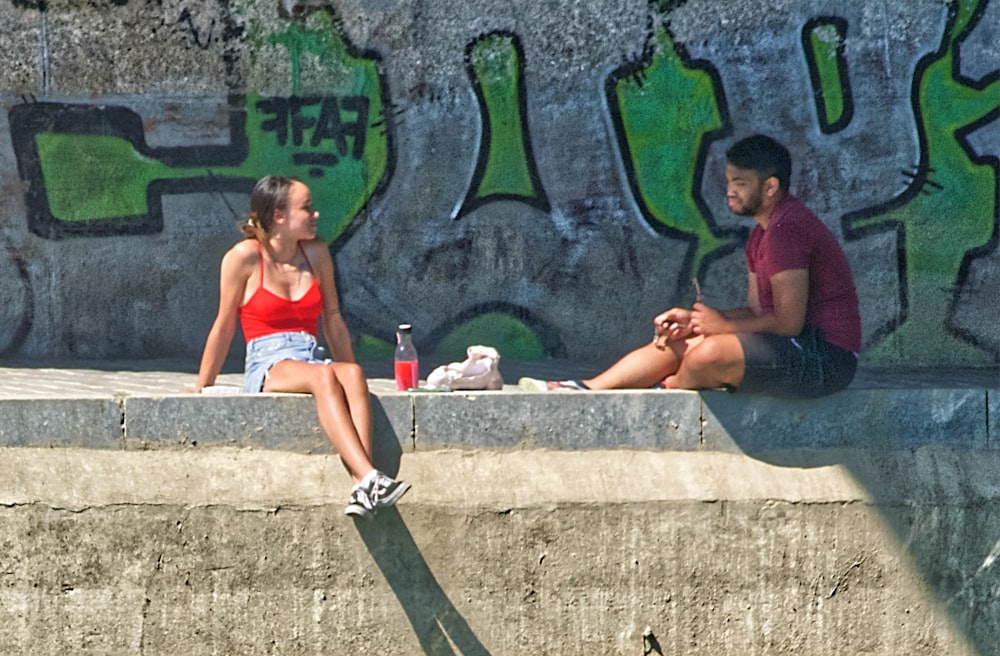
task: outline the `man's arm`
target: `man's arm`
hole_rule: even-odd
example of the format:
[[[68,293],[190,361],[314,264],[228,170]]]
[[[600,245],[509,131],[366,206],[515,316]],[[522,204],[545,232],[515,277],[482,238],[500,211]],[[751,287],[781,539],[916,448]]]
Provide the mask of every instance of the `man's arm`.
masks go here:
[[[691,324],[695,333],[704,335],[761,332],[790,336],[798,335],[804,326],[808,297],[809,276],[807,269],[793,269],[778,272],[771,279],[774,310],[770,313],[763,313],[760,308],[754,277],[750,275],[748,287],[748,307],[719,312],[702,304],[696,304],[692,313]]]

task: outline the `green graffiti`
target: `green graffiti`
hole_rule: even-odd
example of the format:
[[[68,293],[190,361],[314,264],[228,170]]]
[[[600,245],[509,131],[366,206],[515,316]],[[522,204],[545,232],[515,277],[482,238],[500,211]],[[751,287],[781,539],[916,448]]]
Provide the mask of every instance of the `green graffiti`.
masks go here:
[[[47,184],[49,205],[53,215],[62,221],[74,222],[144,214],[148,211],[146,190],[151,182],[174,175],[172,169],[151,158],[142,155],[126,140],[107,136],[54,134],[42,133],[35,137],[43,177]]]
[[[353,348],[356,359],[360,361],[391,361],[395,350],[395,344],[367,334],[360,334],[357,338]]]
[[[654,228],[669,235],[692,240],[694,245],[688,272],[680,272],[684,281],[700,271],[708,256],[718,250],[734,248],[736,237],[728,238],[714,234],[711,213],[700,202],[700,186],[705,141],[728,126],[722,108],[725,103],[720,87],[708,68],[691,65],[675,45],[667,29],[661,25],[655,30],[653,51],[644,66],[627,69],[629,74],[618,73],[609,80],[609,98],[623,157],[633,190],[645,218]]]
[[[520,360],[534,360],[546,357],[545,350],[533,330],[523,322],[502,312],[490,312],[476,317],[457,327],[439,342],[434,352],[434,358],[444,362],[462,361],[467,358],[466,348],[472,345],[481,345],[494,347],[504,358]]]
[[[888,363],[902,360],[918,364],[940,363],[982,365],[985,361],[985,353],[954,334],[948,327],[960,272],[968,253],[990,242],[998,220],[996,167],[974,161],[960,139],[963,131],[1000,109],[1000,80],[978,88],[968,80],[956,79],[956,63],[961,43],[957,36],[968,33],[981,16],[986,2],[960,0],[951,7],[950,19],[939,50],[921,61],[915,77],[914,104],[922,145],[921,162],[916,170],[908,173],[914,180],[909,190],[888,211],[844,217],[845,228],[861,235],[871,228],[898,227],[905,250],[900,256],[905,258],[904,299],[905,317],[890,335],[865,353],[870,361]]]
[[[70,128],[53,129],[42,121],[33,141],[49,210],[56,223],[134,217],[137,221],[157,211],[161,193],[234,189],[237,179],[248,183],[270,173],[299,177],[311,186],[314,206],[320,211],[319,235],[330,244],[343,235],[390,172],[390,145],[384,117],[382,80],[373,54],[353,55],[331,14],[317,11],[310,28],[296,22],[269,40],[286,50],[292,64],[294,93],[291,97],[233,96],[230,112],[246,118],[236,123],[246,134],[233,134],[233,147],[197,147],[155,149],[147,147],[140,119],[122,107],[114,115],[129,119],[120,124],[96,115],[102,109],[89,110],[69,105],[60,120],[67,124],[80,117]],[[299,60],[307,53],[317,60],[326,76],[305,95],[301,94]],[[39,112],[55,113],[51,104],[38,103]],[[23,108],[26,114],[34,109],[29,105]]]
[[[550,206],[540,184],[532,152],[530,148],[523,83],[523,55],[518,41],[513,34],[497,32],[479,38],[468,46],[466,54],[467,66],[480,106],[483,132],[478,161],[471,185],[462,207],[455,217],[461,216],[490,201],[504,199],[521,201],[547,212]]]
[[[802,45],[810,72],[820,128],[825,133],[831,133],[841,129],[851,122],[853,106],[844,53],[844,43],[847,25],[842,19],[825,17],[809,21],[803,29]]]
[[[268,44],[282,46],[287,51],[292,69],[292,95],[299,95],[301,91],[301,63],[303,55],[313,55],[317,57],[322,67],[328,72],[337,71],[341,63],[348,55],[345,46],[345,38],[335,20],[327,14],[317,14],[326,20],[320,29],[308,29],[298,22],[291,23],[286,31],[279,33],[270,33],[267,38]]]

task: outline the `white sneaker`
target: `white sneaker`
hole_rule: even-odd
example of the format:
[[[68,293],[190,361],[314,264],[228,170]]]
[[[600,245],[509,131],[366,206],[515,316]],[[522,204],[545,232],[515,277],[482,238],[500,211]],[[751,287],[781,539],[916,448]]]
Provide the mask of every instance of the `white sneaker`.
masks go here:
[[[375,507],[367,490],[360,486],[355,486],[352,490],[348,504],[345,510],[345,515],[361,518],[370,521],[374,517]]]
[[[392,506],[409,490],[411,486],[408,482],[394,479],[380,472],[375,477],[368,491],[368,497],[370,498],[375,509],[382,507]]]

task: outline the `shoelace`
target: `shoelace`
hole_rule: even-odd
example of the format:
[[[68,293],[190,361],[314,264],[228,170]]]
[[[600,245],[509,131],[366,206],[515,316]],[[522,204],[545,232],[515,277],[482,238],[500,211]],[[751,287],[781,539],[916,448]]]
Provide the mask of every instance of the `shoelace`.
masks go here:
[[[370,511],[374,509],[375,504],[371,494],[362,488],[358,488],[353,490],[352,491],[350,501],[359,505]]]
[[[385,496],[394,481],[384,476],[379,476],[373,481],[369,495],[369,496],[373,504],[377,504],[378,500]]]

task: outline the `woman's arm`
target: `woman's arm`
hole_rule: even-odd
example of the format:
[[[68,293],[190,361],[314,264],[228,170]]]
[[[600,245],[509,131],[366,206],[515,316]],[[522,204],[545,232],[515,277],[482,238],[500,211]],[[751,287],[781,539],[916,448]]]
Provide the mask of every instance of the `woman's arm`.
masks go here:
[[[320,238],[304,244],[310,261],[315,266],[323,300],[323,308],[321,316],[323,334],[333,360],[337,362],[355,362],[350,334],[341,314],[335,281],[335,268],[327,245]]]
[[[256,253],[256,249],[249,249],[245,247],[246,242],[242,242],[227,252],[222,261],[220,273],[220,296],[218,312],[208,335],[201,360],[195,392],[200,392],[204,387],[213,385],[226,359],[237,325],[238,309],[242,301],[249,274],[253,269],[251,260]]]

